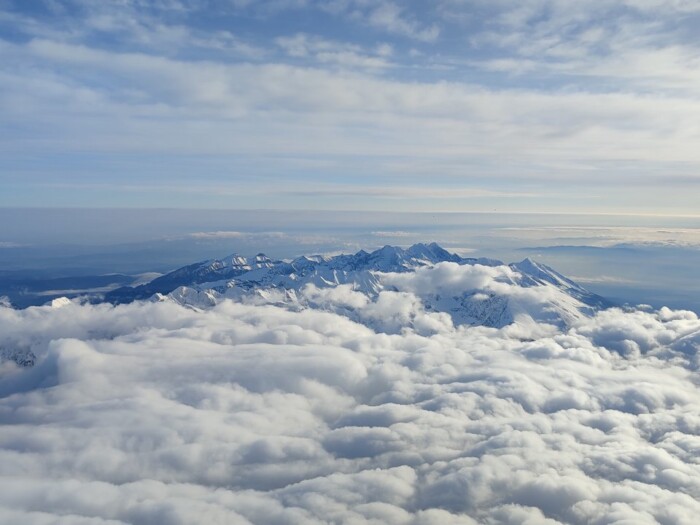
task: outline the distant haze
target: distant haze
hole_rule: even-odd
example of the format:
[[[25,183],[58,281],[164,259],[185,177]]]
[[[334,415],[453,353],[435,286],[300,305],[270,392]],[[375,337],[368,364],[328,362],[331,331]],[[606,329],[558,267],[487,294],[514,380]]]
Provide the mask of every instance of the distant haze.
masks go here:
[[[101,275],[118,272],[133,275],[148,272],[164,272],[197,261],[238,253],[249,256],[261,251],[274,258],[290,258],[305,254],[349,253],[390,244],[404,246],[419,242],[439,242],[447,249],[463,255],[493,257],[512,263],[528,256],[548,264],[593,291],[617,301],[700,310],[700,282],[696,277],[700,261],[700,220],[691,218],[642,216],[469,213],[405,213],[250,210],[104,209],[4,209],[0,209],[0,221],[6,226],[0,237],[0,281],[7,292],[10,278],[15,289],[27,279]],[[105,282],[92,278],[85,282]],[[44,295],[31,301],[43,301]]]

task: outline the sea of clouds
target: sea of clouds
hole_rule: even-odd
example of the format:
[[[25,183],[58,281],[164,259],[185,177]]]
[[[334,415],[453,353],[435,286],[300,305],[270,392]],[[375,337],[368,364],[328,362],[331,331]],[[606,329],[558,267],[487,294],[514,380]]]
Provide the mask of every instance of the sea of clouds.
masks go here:
[[[430,283],[420,274],[392,278],[401,288],[370,299],[347,288],[306,290],[318,307],[293,310],[280,306],[224,300],[208,309],[188,308],[173,301],[136,303],[120,306],[67,303],[17,310],[0,306],[0,349],[7,358],[0,365],[0,524],[363,524],[439,525],[454,524],[695,524],[700,513],[700,402],[698,364],[700,321],[692,311],[609,309],[577,320],[569,327],[518,322],[500,329],[455,325],[447,313],[426,311],[420,298]],[[363,318],[383,319],[386,325],[357,322]],[[18,356],[34,362],[34,366],[17,366]],[[455,280],[452,287],[474,286],[474,282]],[[351,307],[355,317],[342,315],[344,306]]]

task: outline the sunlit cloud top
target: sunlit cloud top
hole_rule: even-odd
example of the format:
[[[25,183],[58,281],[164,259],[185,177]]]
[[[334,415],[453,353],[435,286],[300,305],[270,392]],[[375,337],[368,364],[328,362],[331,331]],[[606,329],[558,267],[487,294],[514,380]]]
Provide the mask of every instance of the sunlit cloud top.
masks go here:
[[[700,183],[700,99],[697,88],[700,82],[700,3],[691,0],[597,0],[578,2],[559,0],[440,0],[431,3],[354,0],[107,1],[69,0],[20,1],[0,0],[0,184],[0,206],[102,206],[487,211],[614,212],[656,214],[695,214]]]

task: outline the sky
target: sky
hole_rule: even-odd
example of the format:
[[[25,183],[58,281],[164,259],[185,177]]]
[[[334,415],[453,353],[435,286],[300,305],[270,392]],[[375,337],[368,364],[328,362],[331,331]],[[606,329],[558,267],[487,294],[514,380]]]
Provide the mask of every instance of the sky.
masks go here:
[[[385,0],[152,0],[0,0],[0,207],[180,208],[426,211],[559,212],[696,216],[700,182],[700,34],[700,3],[693,0],[450,0],[393,2]]]
[[[700,3],[696,0],[268,0],[0,0],[0,525],[210,523],[227,525],[357,523],[402,525],[463,524],[695,524],[700,510],[699,283],[700,248]],[[275,258],[435,240],[465,256],[534,257],[622,306],[556,320],[557,308],[577,304],[546,287],[518,287],[503,280],[512,268],[444,264],[405,274],[383,274],[388,287],[370,296],[346,286],[302,289],[298,308],[272,292],[195,308],[177,304],[177,298],[206,299],[206,291],[115,306],[52,297],[112,286],[107,277],[138,282],[197,260],[264,251]],[[501,328],[460,324],[460,315],[431,307],[440,295],[448,302],[469,297],[516,321]],[[40,305],[14,310],[9,291],[32,298]]]

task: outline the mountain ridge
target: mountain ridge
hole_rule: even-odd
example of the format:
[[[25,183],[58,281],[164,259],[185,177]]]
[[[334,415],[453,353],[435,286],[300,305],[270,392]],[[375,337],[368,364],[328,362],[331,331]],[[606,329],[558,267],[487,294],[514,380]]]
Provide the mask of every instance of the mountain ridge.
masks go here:
[[[104,300],[116,304],[149,298],[156,293],[167,294],[182,286],[188,286],[237,278],[255,270],[275,268],[280,272],[289,274],[324,264],[334,270],[351,271],[361,269],[389,272],[406,272],[421,266],[443,262],[455,262],[459,264],[482,264],[488,266],[503,265],[502,261],[485,258],[463,258],[456,254],[449,252],[434,242],[429,244],[417,243],[405,249],[395,246],[387,245],[371,252],[360,250],[353,254],[342,254],[330,257],[319,255],[303,255],[288,262],[281,260],[274,261],[262,253],[249,257],[234,253],[220,259],[209,259],[183,266],[161,276],[148,283],[136,287],[124,286],[104,294]]]
[[[220,300],[231,299],[279,305],[289,308],[315,308],[328,309],[377,327],[381,320],[363,321],[354,309],[343,303],[334,303],[318,290],[336,289],[336,299],[343,294],[359,293],[368,301],[378,301],[393,293],[410,293],[416,296],[427,314],[448,314],[455,325],[479,325],[500,328],[516,322],[539,322],[564,326],[572,325],[578,320],[612,304],[547,266],[529,259],[507,265],[497,259],[479,258],[465,258],[444,249],[436,243],[419,243],[406,248],[388,245],[370,252],[361,249],[357,253],[332,256],[304,255],[289,261],[273,260],[261,253],[251,257],[232,254],[220,259],[210,259],[182,267],[138,287],[124,287],[105,294],[104,300],[115,304],[140,300],[172,300],[189,307],[206,308],[215,306]],[[429,285],[416,284],[422,279],[430,281]]]

